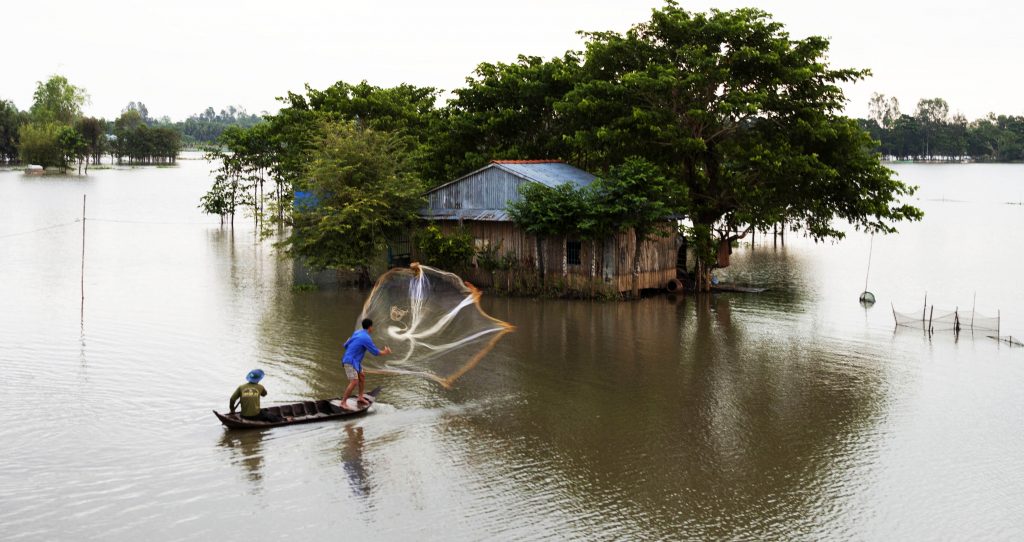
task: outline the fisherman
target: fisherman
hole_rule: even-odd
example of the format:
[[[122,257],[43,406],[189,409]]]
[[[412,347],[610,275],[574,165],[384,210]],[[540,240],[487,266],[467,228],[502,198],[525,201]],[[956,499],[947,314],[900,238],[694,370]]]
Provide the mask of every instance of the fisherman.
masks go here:
[[[375,356],[392,354],[390,347],[386,346],[381,350],[377,348],[370,336],[373,331],[373,320],[366,318],[361,321],[361,329],[356,331],[344,344],[345,350],[342,360],[343,367],[349,383],[342,397],[342,408],[348,409],[347,400],[358,383],[357,409],[360,405],[370,405],[364,396],[365,378],[362,368],[362,361],[367,350]]]
[[[266,376],[262,369],[253,369],[246,376],[247,383],[238,386],[230,399],[229,407],[232,414],[240,403],[241,409],[241,417],[247,420],[273,422],[283,421],[281,417],[272,414],[260,407],[260,397],[268,395],[265,387],[258,383]]]

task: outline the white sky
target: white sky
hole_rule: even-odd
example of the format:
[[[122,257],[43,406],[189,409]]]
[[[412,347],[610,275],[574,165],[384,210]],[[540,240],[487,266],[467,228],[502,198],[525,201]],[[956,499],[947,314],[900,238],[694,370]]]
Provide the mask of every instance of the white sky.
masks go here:
[[[651,9],[664,4],[654,0],[526,0],[495,2],[484,0],[273,1],[177,0],[173,2],[16,0],[0,3],[0,42],[6,51],[0,71],[0,99],[11,99],[20,109],[28,109],[36,82],[58,72],[88,91],[92,100],[85,113],[113,119],[129,101],[144,101],[151,115],[181,120],[210,106],[241,105],[251,112],[277,111],[276,98],[289,90],[301,91],[305,82],[321,89],[339,80],[389,86],[404,82],[449,90],[460,87],[478,62],[512,62],[519,53],[549,58],[583,46],[575,30],[624,30],[634,23],[648,19]],[[732,0],[719,2],[679,2],[684,8],[696,11],[754,6],[770,12],[797,38],[820,34],[830,38],[832,67],[870,68],[874,76],[847,89],[848,115],[864,116],[873,91],[898,97],[903,112],[912,112],[918,98],[945,97],[953,111],[974,119],[989,112],[1024,115],[1024,31],[1024,2],[988,0],[883,1],[833,2],[826,0]]]

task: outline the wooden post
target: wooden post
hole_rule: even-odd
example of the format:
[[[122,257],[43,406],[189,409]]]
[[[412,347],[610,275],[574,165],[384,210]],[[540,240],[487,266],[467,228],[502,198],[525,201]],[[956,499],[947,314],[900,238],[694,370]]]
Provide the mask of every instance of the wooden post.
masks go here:
[[[923,322],[923,325],[927,315],[927,292],[925,292],[924,303],[923,309],[922,312],[922,324]]]
[[[86,195],[83,194],[82,230],[82,246],[81,261],[80,284],[81,299],[80,312],[80,318],[84,323],[84,268],[85,246],[86,207]]]
[[[928,319],[928,331],[930,335],[933,331],[933,328],[932,323],[934,311],[934,306],[932,306],[931,309]]]
[[[974,330],[973,325],[974,317],[976,309],[976,292],[974,292],[974,297],[972,303],[971,324],[970,322],[971,328],[972,332]]]

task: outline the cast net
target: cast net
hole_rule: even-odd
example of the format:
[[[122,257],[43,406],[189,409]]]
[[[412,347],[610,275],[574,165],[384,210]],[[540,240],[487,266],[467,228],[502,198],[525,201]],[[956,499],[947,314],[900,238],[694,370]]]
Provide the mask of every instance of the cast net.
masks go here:
[[[365,303],[359,321],[368,317],[374,321],[374,341],[382,350],[386,345],[392,349],[392,355],[365,358],[366,372],[377,374],[409,374],[427,377],[447,387],[478,364],[505,334],[515,330],[513,325],[487,315],[480,306],[480,292],[454,274],[414,263],[408,268],[395,268],[380,277]]]

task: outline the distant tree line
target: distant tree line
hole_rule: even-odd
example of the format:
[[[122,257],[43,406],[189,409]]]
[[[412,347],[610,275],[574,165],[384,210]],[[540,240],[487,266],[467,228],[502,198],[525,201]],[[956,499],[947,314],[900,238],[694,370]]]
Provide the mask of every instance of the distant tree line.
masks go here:
[[[943,98],[921,99],[912,115],[901,113],[897,98],[875,93],[869,104],[869,118],[860,120],[861,125],[879,142],[878,151],[885,157],[896,160],[945,161],[1011,162],[1024,160],[1024,117],[991,114],[980,119],[969,121],[961,114],[950,114],[949,104]]]
[[[174,163],[181,147],[181,135],[178,130],[170,126],[151,126],[146,124],[140,112],[135,109],[127,109],[113,124],[113,136],[110,141],[110,153],[118,163],[141,164],[163,164]]]
[[[203,113],[193,115],[183,121],[175,123],[174,126],[181,132],[183,140],[186,144],[191,145],[214,143],[229,127],[249,128],[263,121],[261,116],[247,113],[245,109],[240,107],[230,106],[217,113],[212,107],[208,107]]]
[[[214,143],[228,128],[251,128],[263,120],[260,116],[247,114],[244,109],[231,106],[217,113],[211,108],[184,121],[175,123],[165,116],[158,119],[150,117],[148,109],[142,101],[131,101],[113,123],[101,118],[83,116],[82,108],[90,99],[85,90],[72,84],[63,76],[55,75],[44,81],[38,82],[29,111],[21,111],[10,100],[0,100],[0,164],[33,164],[64,171],[75,166],[87,172],[90,165],[99,163],[104,155],[109,155],[113,161],[136,165],[173,163],[184,144]]]

